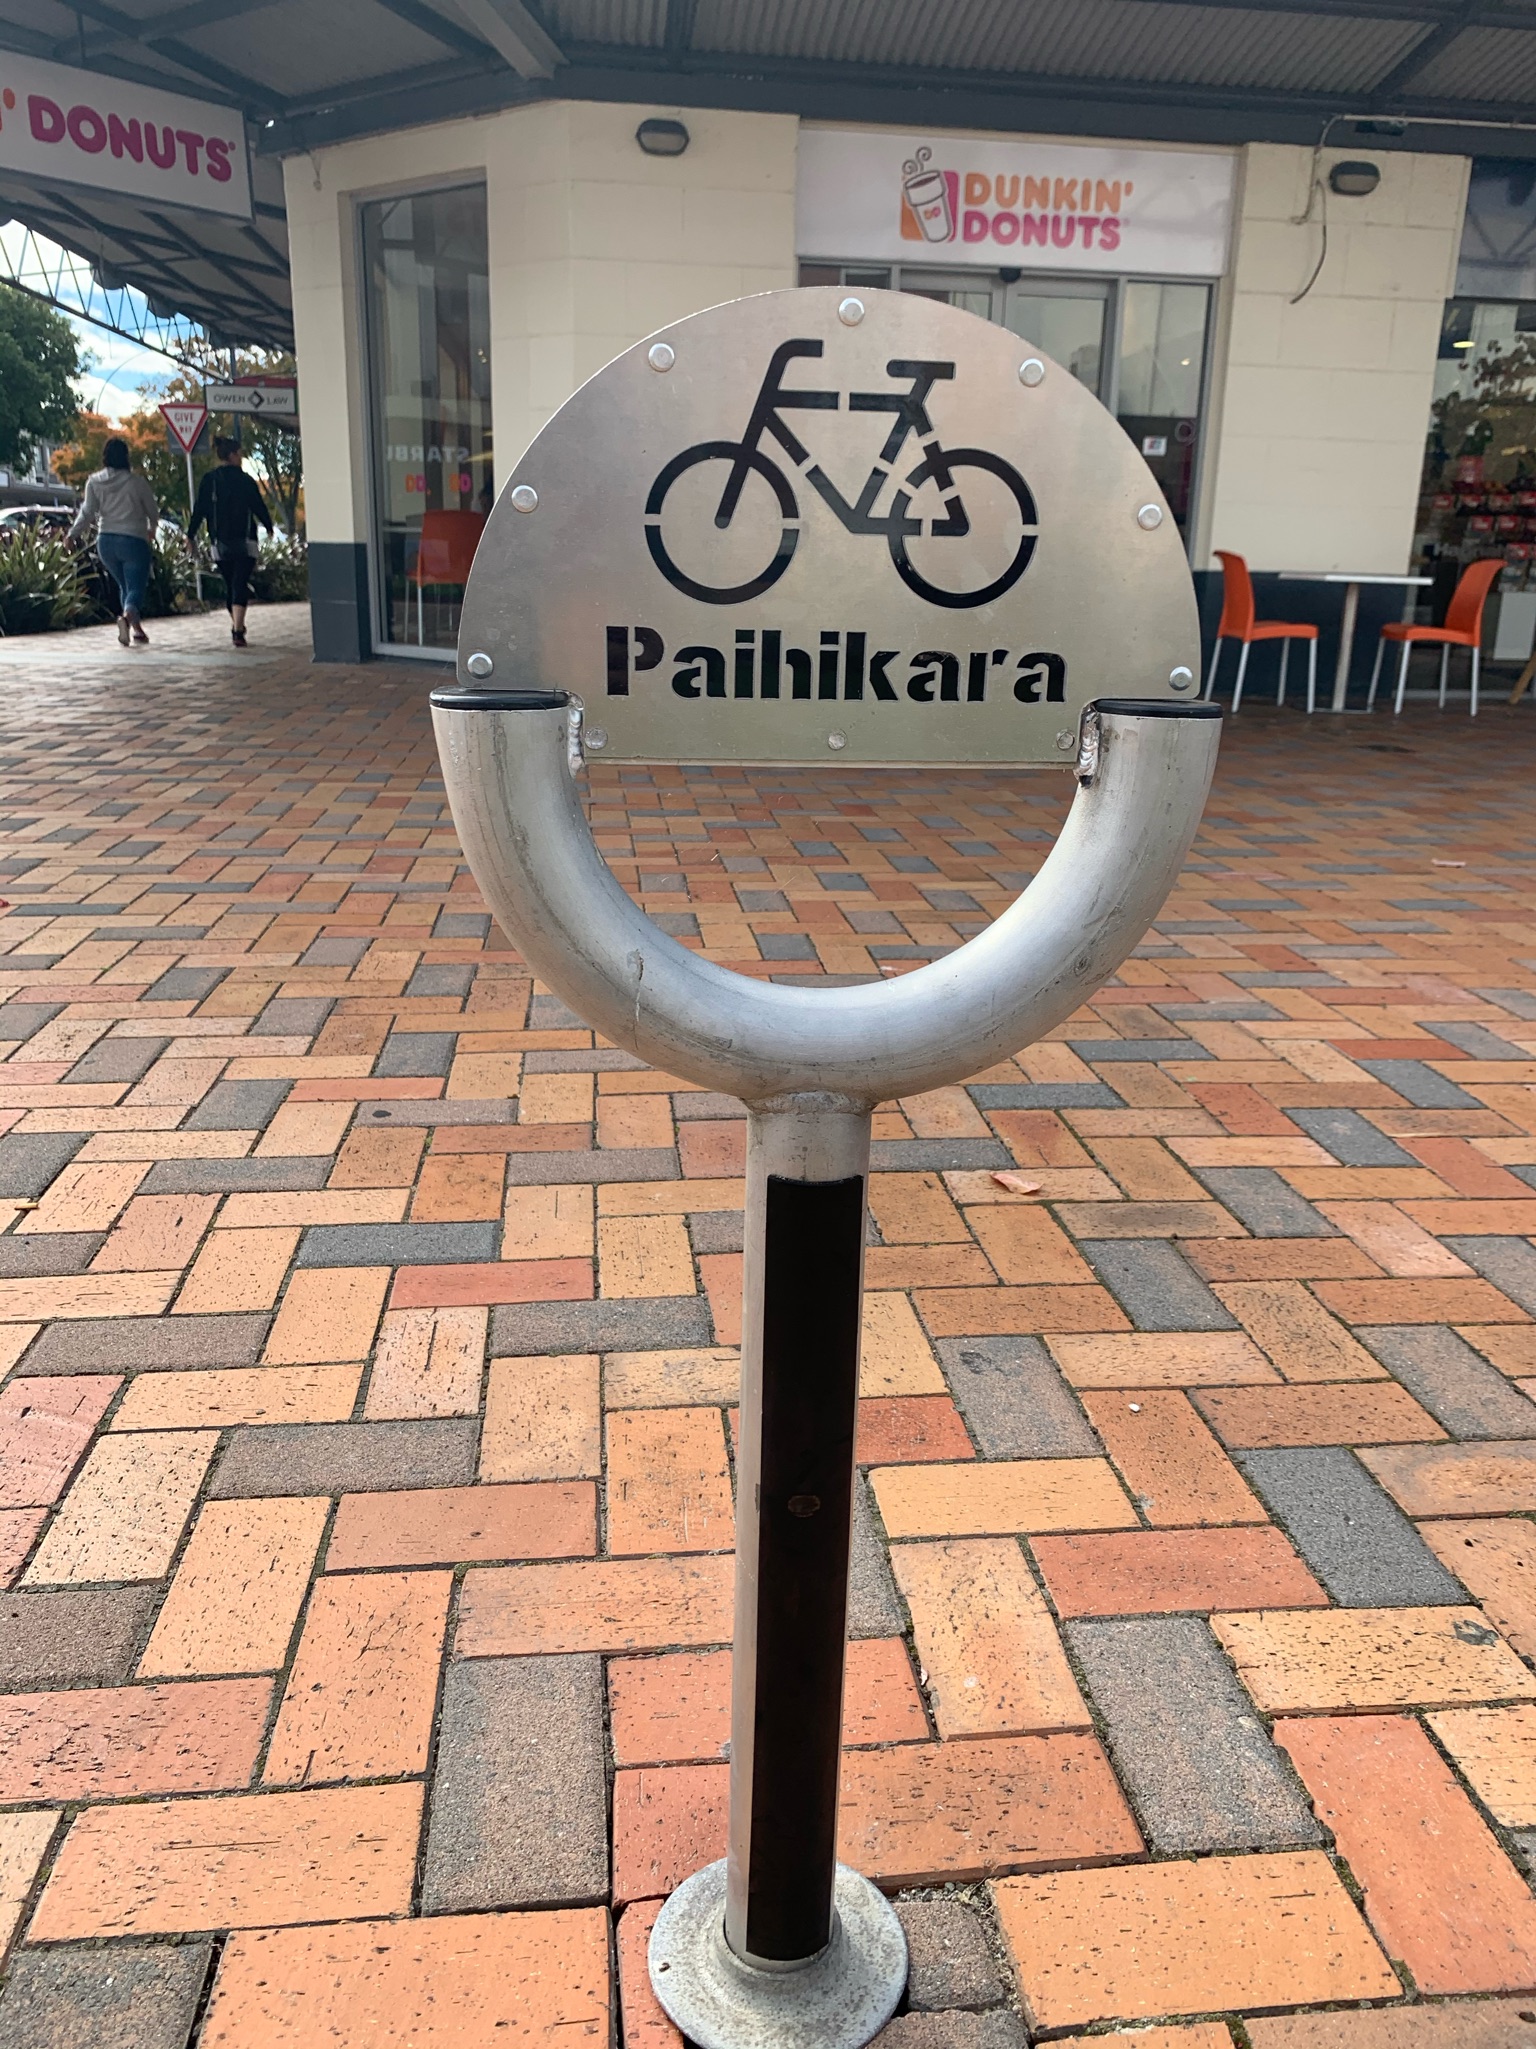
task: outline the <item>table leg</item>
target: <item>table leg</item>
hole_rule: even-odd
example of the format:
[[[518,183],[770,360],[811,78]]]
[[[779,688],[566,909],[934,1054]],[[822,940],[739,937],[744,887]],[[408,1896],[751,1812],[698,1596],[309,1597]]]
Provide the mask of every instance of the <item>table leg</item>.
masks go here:
[[[1536,652],[1534,652],[1523,668],[1509,699],[1511,705],[1518,703],[1536,676]]]
[[[1359,603],[1359,584],[1352,582],[1345,586],[1338,652],[1331,704],[1331,710],[1337,713],[1345,711]]]

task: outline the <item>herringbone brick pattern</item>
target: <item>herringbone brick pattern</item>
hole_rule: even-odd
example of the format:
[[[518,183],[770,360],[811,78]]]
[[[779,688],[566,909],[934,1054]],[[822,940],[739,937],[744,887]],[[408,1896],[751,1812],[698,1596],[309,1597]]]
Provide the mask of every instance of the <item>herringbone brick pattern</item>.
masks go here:
[[[598,2042],[677,2049],[644,1984],[644,1941],[660,1897],[723,1846],[743,1149],[742,1112],[593,1038],[493,929],[456,847],[414,668],[313,669],[299,652],[302,618],[263,613],[266,659],[226,657],[213,623],[165,626],[147,658],[84,634],[0,653],[0,1370],[0,1934],[13,1943],[0,2021],[8,2049],[101,2040],[137,2049]],[[1159,2049],[1275,2049],[1502,2049],[1536,2034],[1536,1323],[1536,717],[1495,706],[1481,719],[1245,715],[1230,728],[1203,835],[1160,924],[1112,983],[1047,1041],[960,1086],[884,1107],[876,1120],[843,1806],[844,1854],[905,1899],[915,1972],[894,2049],[1001,2049],[1033,2034],[1160,2020]],[[815,979],[903,972],[979,930],[1036,868],[1071,794],[1063,776],[604,769],[593,774],[593,822],[614,869],[668,932],[748,974]]]

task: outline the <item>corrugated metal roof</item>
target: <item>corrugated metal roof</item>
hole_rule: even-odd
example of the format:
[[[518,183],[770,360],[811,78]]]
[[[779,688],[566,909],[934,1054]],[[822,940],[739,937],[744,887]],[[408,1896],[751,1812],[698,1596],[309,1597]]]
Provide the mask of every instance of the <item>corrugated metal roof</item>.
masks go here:
[[[622,46],[628,48],[661,47],[665,41],[669,0],[555,0],[544,12],[557,41],[578,44],[596,43]]]
[[[1472,28],[1460,35],[1443,53],[1429,64],[1417,83],[1419,90],[1443,99],[1536,99],[1536,34],[1523,30]]]

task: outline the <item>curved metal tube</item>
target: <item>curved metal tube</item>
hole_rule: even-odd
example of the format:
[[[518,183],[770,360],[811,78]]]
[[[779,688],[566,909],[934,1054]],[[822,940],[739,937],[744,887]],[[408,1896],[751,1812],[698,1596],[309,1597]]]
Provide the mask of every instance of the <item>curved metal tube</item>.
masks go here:
[[[861,1107],[961,1079],[1012,1054],[1062,1021],[1134,948],[1161,907],[1196,830],[1214,768],[1220,724],[1206,705],[1100,706],[1097,760],[1084,776],[1060,836],[1032,884],[987,929],[944,958],[889,981],[836,989],[794,988],[737,974],[713,964],[660,932],[612,875],[596,848],[567,759],[567,716],[554,693],[532,698],[527,709],[477,708],[474,693],[433,695],[433,717],[448,795],[464,852],[488,905],[540,977],[609,1038],[662,1070],[759,1104],[789,1093],[818,1092]]]

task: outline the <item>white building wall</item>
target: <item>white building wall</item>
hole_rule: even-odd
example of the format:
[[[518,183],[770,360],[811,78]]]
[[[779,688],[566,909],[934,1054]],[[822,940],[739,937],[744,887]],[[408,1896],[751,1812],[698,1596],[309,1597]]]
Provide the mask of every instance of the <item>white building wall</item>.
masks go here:
[[[1306,297],[1293,304],[1317,261],[1321,239],[1317,204],[1303,226],[1314,153],[1308,148],[1255,144],[1244,150],[1213,403],[1201,548],[1231,549],[1259,570],[1403,572],[1410,548],[1444,300],[1452,293],[1470,163],[1463,157],[1354,150],[1323,152],[1320,174],[1343,158],[1368,158],[1382,171],[1377,191],[1362,200],[1326,194],[1328,249],[1321,272]]]

